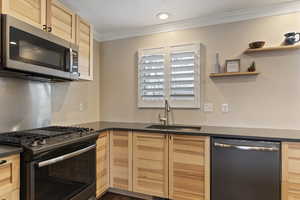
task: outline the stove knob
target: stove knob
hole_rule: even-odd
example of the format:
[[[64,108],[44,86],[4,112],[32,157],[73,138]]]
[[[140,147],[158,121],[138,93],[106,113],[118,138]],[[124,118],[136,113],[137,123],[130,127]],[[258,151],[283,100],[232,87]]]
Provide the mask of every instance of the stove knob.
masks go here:
[[[38,140],[37,142],[36,140],[32,142],[31,145],[33,147],[39,146],[38,145]]]
[[[39,141],[39,144],[42,145],[46,145],[46,139],[43,139]]]

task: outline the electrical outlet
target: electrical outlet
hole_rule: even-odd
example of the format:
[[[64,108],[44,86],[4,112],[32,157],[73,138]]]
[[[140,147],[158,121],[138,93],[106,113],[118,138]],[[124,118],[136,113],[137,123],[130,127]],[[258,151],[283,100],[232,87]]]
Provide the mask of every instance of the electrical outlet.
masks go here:
[[[204,112],[213,112],[214,108],[213,104],[211,103],[205,103],[204,106]]]
[[[227,104],[222,104],[222,112],[224,113],[228,113],[229,111],[229,105]]]
[[[81,113],[84,109],[84,107],[83,103],[80,103],[79,106],[79,110]]]

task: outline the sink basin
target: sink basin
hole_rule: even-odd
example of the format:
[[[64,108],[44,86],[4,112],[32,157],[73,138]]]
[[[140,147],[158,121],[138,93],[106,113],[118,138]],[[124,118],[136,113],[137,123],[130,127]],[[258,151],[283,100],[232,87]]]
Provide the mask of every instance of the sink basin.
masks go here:
[[[201,127],[193,126],[181,126],[173,125],[175,126],[171,125],[167,126],[163,125],[152,125],[145,127],[151,129],[165,130],[169,130],[184,131],[200,131],[201,129]]]

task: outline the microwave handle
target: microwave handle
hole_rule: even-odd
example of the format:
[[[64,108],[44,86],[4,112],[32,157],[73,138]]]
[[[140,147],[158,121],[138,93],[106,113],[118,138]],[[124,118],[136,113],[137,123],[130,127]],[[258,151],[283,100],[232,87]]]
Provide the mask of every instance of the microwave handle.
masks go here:
[[[73,70],[73,49],[71,48],[69,49],[70,61],[70,68],[69,69],[72,74]]]

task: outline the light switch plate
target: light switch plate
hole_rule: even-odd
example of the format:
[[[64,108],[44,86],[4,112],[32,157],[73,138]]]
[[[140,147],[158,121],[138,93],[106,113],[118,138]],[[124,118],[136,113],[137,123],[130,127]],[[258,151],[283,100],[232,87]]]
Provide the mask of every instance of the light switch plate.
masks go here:
[[[204,112],[213,112],[214,108],[213,104],[211,103],[205,103],[204,106]]]

